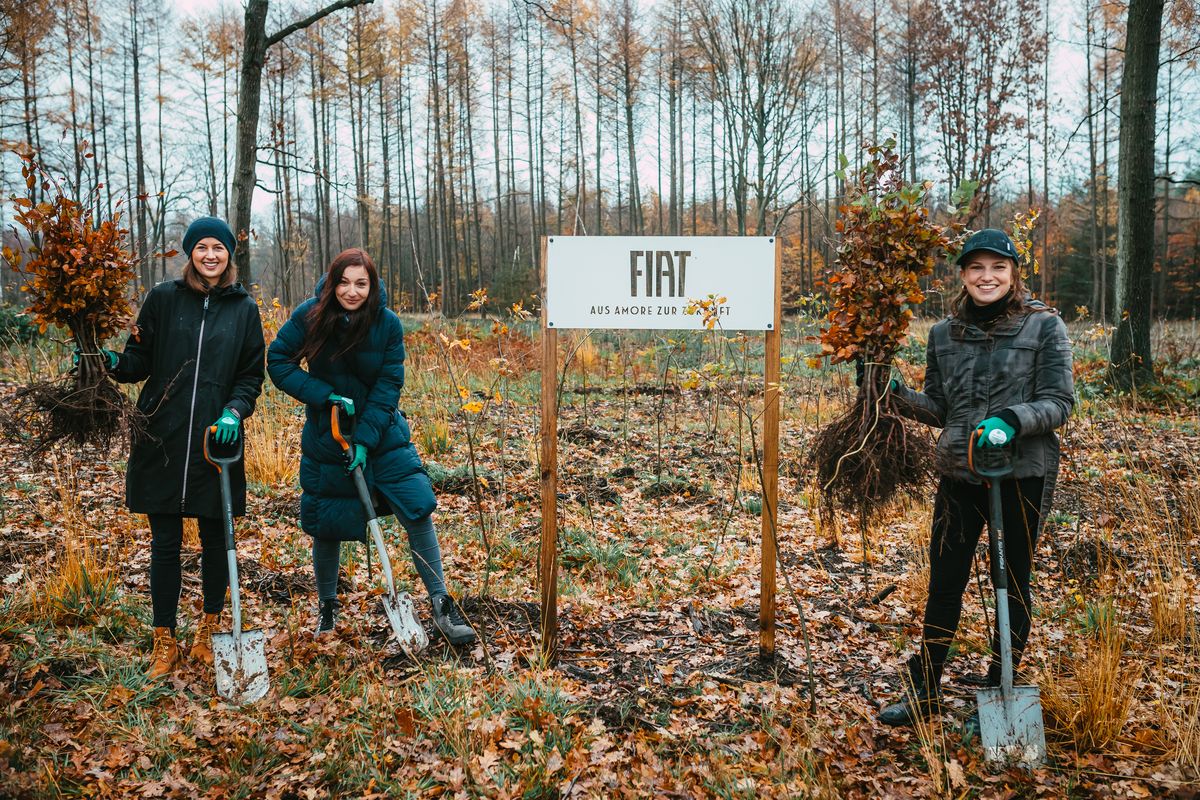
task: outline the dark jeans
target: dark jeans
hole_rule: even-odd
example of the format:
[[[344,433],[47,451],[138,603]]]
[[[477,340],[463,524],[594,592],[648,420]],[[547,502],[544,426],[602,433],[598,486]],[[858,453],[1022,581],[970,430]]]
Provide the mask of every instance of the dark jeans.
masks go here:
[[[446,592],[440,547],[430,514],[415,522],[408,520],[399,509],[393,508],[393,512],[406,531],[414,564],[430,598]],[[320,601],[336,598],[340,559],[340,542],[313,538],[312,548],[314,571]],[[392,561],[394,571],[397,563]]]
[[[150,579],[154,627],[176,628],[178,606],[182,585],[180,556],[183,527],[183,516],[153,514],[148,516],[152,535]],[[215,518],[197,517],[201,547],[201,569],[203,596],[203,609],[205,613],[218,613],[223,609],[228,581],[228,565],[224,539],[224,528],[222,520]]]
[[[944,478],[936,493],[929,558],[930,576],[924,620],[922,649],[914,671],[921,670],[921,680],[929,687],[939,682],[952,640],[959,624],[965,590],[969,582],[972,562],[980,536],[986,529],[989,514],[988,491],[985,486]],[[1001,481],[1002,511],[1008,586],[1008,600],[1014,668],[1020,660],[1031,628],[1031,601],[1030,576],[1038,529],[1044,477]],[[993,628],[992,637],[992,665],[989,671],[989,681],[999,682],[999,641]]]

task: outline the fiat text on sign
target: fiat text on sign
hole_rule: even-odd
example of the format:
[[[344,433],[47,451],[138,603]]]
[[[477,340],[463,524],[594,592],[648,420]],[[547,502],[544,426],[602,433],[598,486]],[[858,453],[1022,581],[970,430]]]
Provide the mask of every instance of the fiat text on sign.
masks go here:
[[[552,236],[548,238],[546,269],[546,326],[557,329],[703,329],[703,315],[685,313],[690,301],[724,297],[716,312],[716,326],[724,330],[771,330],[774,324],[776,247],[774,237],[683,237],[659,236],[591,237]]]

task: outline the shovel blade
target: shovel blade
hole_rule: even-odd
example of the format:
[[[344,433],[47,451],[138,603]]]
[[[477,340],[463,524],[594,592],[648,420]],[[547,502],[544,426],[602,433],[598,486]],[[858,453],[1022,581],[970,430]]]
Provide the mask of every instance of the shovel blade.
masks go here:
[[[383,607],[397,641],[405,652],[411,656],[423,650],[428,644],[427,634],[417,618],[414,604],[408,593],[400,593],[393,596],[385,594],[381,599]]]
[[[239,647],[231,633],[215,633],[212,638],[217,694],[235,705],[251,704],[265,696],[269,688],[269,681],[265,651],[265,635],[261,630],[241,632]]]
[[[977,692],[981,739],[986,760],[1018,764],[1027,768],[1033,768],[1044,763],[1046,755],[1045,733],[1039,689],[1035,686],[1014,686],[1009,702],[1005,703],[1001,688],[988,688]]]

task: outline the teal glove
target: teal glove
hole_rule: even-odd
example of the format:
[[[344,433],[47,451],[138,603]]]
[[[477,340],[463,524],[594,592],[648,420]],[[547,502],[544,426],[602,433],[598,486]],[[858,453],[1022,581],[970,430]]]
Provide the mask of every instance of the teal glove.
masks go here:
[[[237,414],[230,409],[226,408],[219,419],[211,426],[216,428],[215,435],[216,441],[223,444],[235,442],[239,434],[240,420]]]
[[[328,402],[335,405],[340,405],[348,416],[353,416],[355,412],[354,402],[352,399],[341,396],[335,393],[331,393],[328,398]]]
[[[104,360],[106,368],[111,371],[116,368],[118,361],[118,355],[113,351],[102,348],[98,351]],[[81,351],[77,346],[74,350],[72,358],[72,366],[77,367],[80,359]]]
[[[999,417],[989,417],[981,422],[976,429],[981,432],[977,442],[977,447],[981,448],[996,447],[1001,447],[1011,442],[1015,437],[1016,431],[1009,424]]]
[[[351,473],[357,468],[365,467],[367,456],[367,448],[363,445],[357,443],[354,447],[354,456],[347,467],[347,472]]]

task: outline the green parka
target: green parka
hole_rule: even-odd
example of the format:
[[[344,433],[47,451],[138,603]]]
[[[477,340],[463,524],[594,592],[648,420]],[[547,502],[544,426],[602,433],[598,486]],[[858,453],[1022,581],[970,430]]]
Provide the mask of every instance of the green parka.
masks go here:
[[[1058,471],[1060,448],[1055,430],[1066,423],[1074,404],[1071,344],[1065,326],[1058,314],[1038,301],[1027,301],[1024,311],[999,319],[986,331],[965,318],[951,316],[933,325],[928,338],[924,387],[921,393],[902,386],[896,392],[899,413],[920,422],[943,429],[938,439],[939,465],[944,475],[978,483],[968,470],[966,455],[971,433],[981,421],[1007,410],[1019,421],[1013,476],[1017,478],[1044,476],[1043,513],[1049,508]]]

